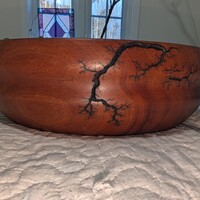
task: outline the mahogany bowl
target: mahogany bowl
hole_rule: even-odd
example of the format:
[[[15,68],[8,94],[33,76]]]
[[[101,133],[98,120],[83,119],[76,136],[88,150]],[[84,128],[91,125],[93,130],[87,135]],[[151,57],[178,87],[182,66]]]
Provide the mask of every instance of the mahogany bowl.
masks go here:
[[[181,123],[189,117],[200,105],[200,48],[196,47],[169,43],[122,40],[80,39],[15,39],[13,40],[0,40],[0,112],[7,116],[11,120],[22,125],[41,130],[71,134],[94,135],[114,135],[137,134],[166,130],[175,126]]]

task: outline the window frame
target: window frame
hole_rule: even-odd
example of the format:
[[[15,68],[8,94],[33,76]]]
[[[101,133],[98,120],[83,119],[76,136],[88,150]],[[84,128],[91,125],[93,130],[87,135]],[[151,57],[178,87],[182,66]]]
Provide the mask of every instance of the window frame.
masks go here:
[[[140,17],[140,12],[141,0],[124,0],[123,4],[122,19],[122,32],[121,39],[128,39],[137,40],[138,38],[139,23]],[[91,1],[93,0],[82,0],[81,3],[82,4],[77,10],[77,7],[74,7],[75,11],[75,35],[79,37],[81,37],[90,38],[91,34]],[[71,4],[74,6],[80,2],[80,0],[74,0],[72,1],[76,4]],[[81,27],[77,24],[77,20],[81,20]],[[135,25],[133,27],[132,23],[133,24]],[[79,17],[82,16],[82,18]]]
[[[91,9],[90,13],[91,11],[90,19],[89,19],[91,22],[92,24],[92,18],[100,18],[105,20],[105,23],[107,18],[107,17],[109,13],[109,0],[103,0],[106,1],[106,11],[105,15],[102,16],[97,14],[98,15],[93,14],[92,11],[92,7]],[[122,28],[123,18],[123,14],[124,0],[120,0],[122,1],[122,9],[120,15],[121,16],[112,16],[111,14],[110,20],[120,20],[120,31],[119,36],[121,40],[122,36]],[[107,29],[104,35],[105,40],[106,39],[111,39],[109,38],[108,37],[108,29]],[[90,27],[90,37],[92,37],[92,27]],[[101,31],[102,33],[102,30]]]
[[[140,8],[141,0],[124,0],[123,16],[122,23],[122,39],[131,39],[135,40],[138,39],[139,22],[140,16]],[[74,8],[75,24],[75,37],[78,38],[90,38],[91,32],[91,1],[93,0],[73,0],[72,3],[72,7]],[[38,1],[28,0],[26,0],[27,6],[27,10],[25,15],[27,16],[29,22],[28,25],[28,29],[26,30],[34,29],[32,35],[31,35],[29,30],[29,37],[37,37],[38,35],[37,24],[37,20],[35,20],[34,24],[32,27],[32,23],[34,19],[37,14],[37,10],[39,3]],[[23,17],[24,19],[24,14]]]

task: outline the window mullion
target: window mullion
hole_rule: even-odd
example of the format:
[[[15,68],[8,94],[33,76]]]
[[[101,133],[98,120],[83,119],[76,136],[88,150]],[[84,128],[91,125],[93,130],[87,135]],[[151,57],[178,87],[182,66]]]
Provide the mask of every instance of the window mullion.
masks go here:
[[[115,17],[115,15],[110,17],[110,22],[109,21],[107,29],[108,28],[105,33],[105,38],[111,37],[107,35],[109,34],[107,33],[111,33],[112,37],[120,39],[121,37],[121,30],[122,24],[121,26],[122,21],[122,11],[121,13],[118,13]],[[96,13],[94,14],[92,13],[90,18],[92,19],[96,18],[96,20],[101,19],[105,19],[105,23],[107,18],[109,14],[109,9],[111,5],[109,1],[110,0],[106,0],[105,5],[104,3],[105,16],[103,15],[104,16],[99,15],[100,13],[96,11]],[[93,25],[95,26],[99,26],[97,25],[101,24],[100,26],[103,30],[102,23],[104,22],[96,21],[97,22]],[[123,8],[123,0],[120,1],[122,8],[120,8],[121,11]],[[112,25],[112,31],[109,30],[109,25]],[[99,32],[101,30],[95,30]],[[121,16],[118,16],[118,14],[120,14]],[[95,28],[97,29],[99,28],[97,27]],[[113,23],[110,23],[111,21]],[[92,27],[90,28],[92,29]],[[91,3],[92,5],[92,2]],[[94,28],[96,27],[93,27]]]

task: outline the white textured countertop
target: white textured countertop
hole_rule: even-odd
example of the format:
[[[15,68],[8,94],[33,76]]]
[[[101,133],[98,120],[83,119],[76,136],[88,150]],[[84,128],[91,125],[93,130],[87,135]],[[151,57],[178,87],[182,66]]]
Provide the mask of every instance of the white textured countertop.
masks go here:
[[[54,134],[47,132],[42,132],[17,125],[11,122],[1,115],[0,118],[0,200],[7,200],[92,200],[96,199],[101,200],[154,200],[158,199],[167,200],[175,199],[186,200],[200,200],[200,108],[194,115],[181,125],[175,128],[161,133],[149,134],[142,136],[108,137],[83,137],[58,134]]]

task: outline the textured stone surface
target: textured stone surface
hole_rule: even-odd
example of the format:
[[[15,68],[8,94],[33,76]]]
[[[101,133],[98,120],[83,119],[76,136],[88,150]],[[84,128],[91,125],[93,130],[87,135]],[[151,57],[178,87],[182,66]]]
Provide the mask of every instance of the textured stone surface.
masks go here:
[[[50,132],[42,132],[17,125],[7,119],[1,114],[0,119],[0,200],[20,200],[24,199],[33,200],[104,200],[124,200],[131,199],[138,200],[145,199],[150,200],[161,199],[165,200],[178,199],[183,200],[192,199],[196,200],[200,199],[200,130],[200,110],[199,110],[182,125],[173,129],[159,133],[149,134],[142,136],[106,137],[83,137],[49,133]]]

